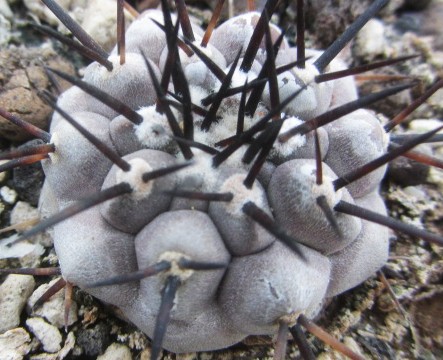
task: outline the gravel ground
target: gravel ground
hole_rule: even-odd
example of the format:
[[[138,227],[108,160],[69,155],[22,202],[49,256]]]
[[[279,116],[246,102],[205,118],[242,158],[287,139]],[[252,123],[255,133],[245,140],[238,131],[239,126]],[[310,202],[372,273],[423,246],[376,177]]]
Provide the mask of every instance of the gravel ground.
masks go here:
[[[443,249],[404,235],[392,233],[391,256],[383,271],[402,308],[396,305],[382,281],[376,275],[358,287],[329,301],[316,322],[357,352],[374,359],[436,359],[443,357]],[[75,290],[67,333],[63,328],[63,293],[58,293],[42,306],[29,310],[35,301],[53,279],[46,277],[11,276],[0,278],[0,359],[149,359],[149,339],[122,319],[116,310],[101,303],[82,291]],[[443,11],[443,0],[410,2],[412,7],[403,8],[405,1],[392,1],[379,20],[372,20],[352,45],[342,55],[349,63],[358,64],[384,58],[414,53],[420,56],[404,64],[380,71],[381,74],[414,76],[421,81],[421,86],[378,104],[374,109],[386,119],[397,113],[428,86],[443,75],[443,36],[437,22]],[[73,74],[85,64],[82,59],[54,42],[49,41],[24,23],[32,18],[57,25],[36,1],[0,0],[0,106],[42,127],[46,127],[51,111],[38,99],[35,88],[53,90],[41,65],[49,65]],[[392,216],[437,233],[443,233],[442,172],[403,160],[392,166],[381,188]],[[43,177],[39,164],[0,174],[0,218],[2,227],[38,217],[36,208]],[[307,40],[309,46],[323,47],[336,32],[340,32],[369,2],[330,1],[309,1],[307,18],[310,22]],[[0,267],[56,266],[57,260],[49,233],[38,235],[29,243],[10,248],[5,245],[14,239],[15,232],[0,233]],[[273,356],[272,338],[252,337],[229,349],[208,353],[181,355],[165,354],[164,359],[265,359]],[[88,31],[108,47],[115,41],[111,37],[113,12],[101,11],[99,20],[97,11],[77,8],[72,12]],[[440,90],[414,113],[410,127],[399,131],[419,131],[433,127],[443,119],[443,91]],[[0,121],[0,149],[22,146],[27,140],[24,134]],[[328,349],[317,339],[309,338],[319,359],[340,359],[344,357]],[[386,85],[380,82],[360,81],[360,92],[368,93]],[[189,11],[203,21],[208,20],[209,10],[193,5]],[[433,144],[422,149],[443,157],[443,147]],[[287,358],[296,359],[299,351],[290,342]],[[280,20],[289,24],[294,15],[290,10]]]

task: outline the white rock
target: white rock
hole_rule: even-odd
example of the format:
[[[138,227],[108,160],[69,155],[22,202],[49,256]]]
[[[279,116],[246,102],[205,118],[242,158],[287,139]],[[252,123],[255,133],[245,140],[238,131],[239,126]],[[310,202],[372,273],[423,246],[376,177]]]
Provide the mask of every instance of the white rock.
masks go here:
[[[16,231],[20,233],[30,229],[38,223],[40,219],[39,211],[26,202],[18,201],[15,205],[11,213],[10,222],[11,226],[17,226]],[[52,238],[48,231],[43,231],[29,238],[29,241],[34,244],[40,244],[45,247],[52,247],[53,243]]]
[[[403,189],[404,193],[408,195],[413,202],[423,201],[424,203],[426,200],[426,192],[419,186],[408,186]]]
[[[65,326],[64,321],[64,291],[60,290],[41,306],[33,310],[32,315],[35,316],[39,316],[44,318],[50,323],[58,328],[62,328]],[[48,289],[51,286],[58,280],[58,278],[51,281],[50,283],[39,286],[30,297],[28,301],[28,307],[32,308],[35,303]],[[77,321],[77,303],[74,301],[72,301],[71,308],[68,319],[68,326],[72,325],[73,323]]]
[[[115,0],[58,0],[57,3],[66,10],[71,17],[81,25],[84,30],[102,46],[109,51],[116,44],[116,22],[115,18],[116,10],[116,4]],[[24,0],[24,3],[31,13],[40,19],[53,25],[58,25],[58,30],[64,33],[70,33],[43,3],[39,0]],[[126,12],[126,22],[128,25],[133,18]]]
[[[361,349],[358,343],[352,337],[348,336],[346,336],[345,338],[344,336],[343,342],[347,347],[357,354],[363,357],[363,354]]]
[[[26,324],[31,332],[37,337],[42,344],[44,350],[50,353],[58,352],[61,348],[62,337],[59,330],[54,326],[46,322],[40,317],[36,317],[34,318],[30,318],[26,320]]]
[[[35,286],[35,282],[33,277],[29,275],[15,275],[13,274],[8,276],[0,287],[0,333],[2,333],[18,326],[20,322],[20,315],[25,304],[28,298],[31,294]]]
[[[360,56],[362,56],[368,59],[373,59],[375,56],[384,54],[386,50],[385,25],[379,20],[375,19],[372,19],[361,29],[356,38],[356,48]]]
[[[10,42],[11,38],[11,24],[9,20],[2,14],[0,12],[0,44],[1,46],[5,46]]]
[[[16,191],[6,186],[4,186],[0,188],[0,194],[4,201],[9,204],[14,204],[17,198],[17,194]]]
[[[1,172],[0,175],[0,182],[3,182],[6,178],[6,172]],[[0,165],[1,165],[8,162],[10,160],[0,160]],[[0,0],[1,1],[3,0]]]
[[[0,14],[7,18],[11,19],[13,16],[13,14],[11,10],[7,1],[5,0],[0,0]]]
[[[140,360],[147,360],[151,359],[151,349],[149,348],[147,348],[143,350],[140,354]]]
[[[20,259],[20,263],[22,267],[34,267],[38,265],[40,260],[40,257],[45,251],[42,245],[25,242],[19,242],[15,244],[11,245],[19,236],[15,234],[7,238],[0,240],[0,259],[15,258]]]
[[[47,353],[38,353],[40,354],[32,355],[30,358],[30,360],[58,360],[57,353],[51,353],[53,354]]]
[[[65,343],[63,347],[58,353],[58,358],[56,359],[60,360],[64,359],[73,348],[74,348],[75,344],[75,337],[73,333],[74,332],[70,332],[66,338]]]
[[[5,351],[1,351],[0,354],[1,355],[3,360],[22,360],[23,358],[24,357],[14,350],[7,350]]]
[[[411,131],[411,132],[418,133],[424,133],[435,129],[438,127],[443,125],[442,121],[438,119],[417,119],[410,122],[409,122],[408,126]],[[443,133],[442,129],[439,133]]]
[[[13,225],[20,224],[34,219],[39,218],[39,214],[38,210],[27,203],[22,201],[18,201],[12,210],[10,220],[10,224]],[[26,230],[34,225],[31,225],[27,227],[20,230]]]
[[[30,344],[31,340],[29,335],[24,328],[15,328],[4,333],[0,335],[0,359],[5,360],[14,359],[23,359],[24,355],[28,354],[31,349],[31,345]]]
[[[104,354],[97,357],[97,360],[132,360],[132,356],[129,348],[126,346],[122,344],[116,343],[112,343],[106,350]]]
[[[55,353],[42,353],[34,355],[32,355],[30,359],[33,360],[61,360],[65,358],[71,351],[74,347],[75,343],[75,339],[74,335],[71,331],[67,337],[64,345],[62,349],[59,351]]]
[[[115,0],[94,0],[87,2],[87,6],[83,13],[84,18],[82,20],[81,24],[85,31],[101,45],[107,50],[111,50],[114,46],[117,40],[116,37],[116,4]],[[126,23],[130,23],[130,17],[126,16]]]
[[[36,16],[40,19],[53,25],[59,24],[59,21],[45,5],[39,0],[25,0],[23,1],[29,12]],[[66,9],[71,1],[69,0],[65,0],[61,1],[56,1],[59,5]]]

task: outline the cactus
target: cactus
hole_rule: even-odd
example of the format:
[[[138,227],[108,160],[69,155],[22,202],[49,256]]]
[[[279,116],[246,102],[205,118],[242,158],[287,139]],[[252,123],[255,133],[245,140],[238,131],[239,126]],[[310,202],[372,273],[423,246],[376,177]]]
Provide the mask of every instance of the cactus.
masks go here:
[[[98,61],[88,65],[81,81],[52,68],[47,71],[74,84],[55,101],[48,93],[41,95],[55,110],[49,133],[39,134],[44,143],[53,145],[42,163],[46,178],[39,206],[45,220],[21,236],[21,240],[51,226],[63,279],[107,303],[117,306],[131,322],[153,339],[152,359],[157,359],[161,347],[176,353],[221,349],[233,345],[249,335],[275,334],[286,327],[293,327],[299,319],[314,319],[326,299],[359,285],[384,265],[389,253],[388,227],[399,228],[403,225],[386,217],[386,209],[378,190],[388,161],[432,137],[439,128],[389,150],[389,131],[366,106],[412,86],[399,85],[359,98],[352,76],[323,80],[322,75],[350,71],[337,57],[338,52],[388,1],[377,0],[325,51],[305,49],[302,41],[292,48],[279,27],[268,23],[278,1],[268,0],[262,12],[250,12],[230,19],[207,34],[188,18],[183,3],[178,1],[178,15],[172,14],[163,0],[161,10],[149,10],[140,15],[121,36],[118,44],[108,57],[91,39],[82,40]],[[413,232],[432,242],[442,245],[441,237],[403,226],[401,230]],[[46,0],[47,5],[56,13],[58,4]],[[72,31],[81,40],[81,30]]]

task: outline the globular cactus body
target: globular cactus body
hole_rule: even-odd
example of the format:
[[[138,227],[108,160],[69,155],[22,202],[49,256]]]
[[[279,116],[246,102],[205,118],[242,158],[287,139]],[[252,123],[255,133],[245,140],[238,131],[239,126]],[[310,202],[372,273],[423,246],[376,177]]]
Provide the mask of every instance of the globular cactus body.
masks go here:
[[[183,170],[146,182],[141,181],[143,174],[173,165],[183,160],[166,115],[156,103],[155,81],[160,81],[169,54],[166,34],[152,19],[164,24],[162,11],[150,10],[141,15],[126,31],[126,61],[121,66],[116,48],[109,59],[115,67],[111,72],[95,62],[85,69],[84,80],[122,101],[140,115],[142,122],[135,124],[75,86],[60,97],[57,104],[131,165],[127,172],[115,166],[58,114],[54,115],[50,133],[58,151],[42,163],[47,177],[41,203],[43,213],[56,212],[89,195],[122,183],[129,184],[131,191],[57,224],[54,229],[55,246],[64,278],[104,301],[119,307],[128,318],[152,338],[165,284],[169,277],[175,277],[179,283],[163,345],[166,349],[176,352],[211,350],[227,347],[252,334],[274,334],[280,321],[294,322],[300,313],[314,318],[326,297],[336,295],[362,282],[385,263],[388,252],[388,234],[384,227],[343,214],[337,214],[338,229],[333,229],[315,200],[323,196],[332,209],[341,200],[386,212],[377,190],[385,168],[364,177],[347,188],[335,191],[333,181],[351,168],[359,166],[385,153],[388,139],[377,119],[371,112],[360,110],[318,130],[324,171],[321,185],[316,180],[316,149],[313,132],[293,137],[285,144],[276,142],[252,186],[243,184],[251,166],[241,161],[248,146],[243,145],[220,165],[214,166],[213,155],[193,149],[194,163]],[[313,65],[322,52],[308,50],[306,55],[312,55],[305,68],[293,68],[277,76],[281,102],[304,86],[308,87],[283,110],[287,119],[280,133],[332,108],[356,99],[356,89],[351,79],[316,84],[313,79],[321,72]],[[249,13],[229,20],[215,30],[207,47],[200,46],[202,31],[192,23],[196,45],[227,74],[239,53],[241,63],[252,35],[260,17],[260,13]],[[240,94],[222,100],[215,122],[205,127],[203,116],[194,115],[194,140],[212,147],[236,133],[237,119],[241,98]],[[222,83],[195,54],[190,58],[180,50],[179,54],[193,104],[216,92]],[[300,254],[295,253],[245,213],[244,207],[251,203],[260,208],[290,236],[298,240]],[[162,261],[169,262],[170,268],[159,275],[124,284],[89,288],[91,283],[144,269]],[[235,69],[230,86],[239,86],[256,79],[268,56],[264,37],[250,70]],[[272,106],[272,91],[267,86],[254,116],[245,117],[244,131],[250,130]],[[231,201],[184,199],[173,194],[181,190],[231,194]],[[224,268],[203,271],[184,269],[179,266],[181,258],[193,261],[230,264]],[[275,65],[285,65],[296,58],[296,51],[283,39]],[[274,43],[282,31],[272,25],[269,32]],[[328,67],[342,70],[342,62],[334,59]],[[183,114],[173,110],[179,124],[183,129]]]

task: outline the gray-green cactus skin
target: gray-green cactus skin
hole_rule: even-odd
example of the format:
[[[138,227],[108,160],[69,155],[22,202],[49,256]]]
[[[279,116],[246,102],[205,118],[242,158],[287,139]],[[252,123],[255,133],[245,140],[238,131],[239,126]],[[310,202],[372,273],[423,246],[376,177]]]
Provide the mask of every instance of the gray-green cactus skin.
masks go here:
[[[319,312],[325,299],[341,293],[361,283],[386,263],[389,249],[388,233],[385,227],[337,212],[338,232],[328,221],[315,200],[323,195],[331,208],[342,200],[385,214],[386,210],[379,193],[379,185],[385,171],[384,167],[337,191],[332,182],[349,171],[385,153],[389,140],[374,113],[364,110],[358,110],[318,130],[323,162],[323,182],[319,185],[316,180],[316,150],[313,133],[295,136],[285,143],[276,142],[252,187],[243,184],[251,166],[241,161],[247,146],[242,146],[219,166],[213,166],[211,154],[193,148],[193,164],[182,170],[146,183],[140,182],[141,174],[184,161],[166,117],[156,106],[157,96],[145,57],[159,81],[169,52],[164,31],[151,19],[163,23],[162,11],[149,9],[131,24],[126,33],[126,62],[120,66],[116,48],[109,58],[115,68],[110,72],[95,62],[85,69],[83,80],[119,99],[143,117],[142,124],[135,124],[75,86],[59,96],[58,105],[131,164],[131,170],[125,173],[101,153],[56,112],[53,118],[50,132],[57,151],[43,162],[46,179],[40,206],[43,214],[52,214],[65,208],[78,200],[122,182],[129,183],[133,191],[78,214],[56,225],[53,230],[55,246],[64,278],[101,300],[118,307],[128,319],[152,338],[166,278],[172,274],[180,280],[163,346],[172,352],[191,352],[225,348],[240,341],[249,335],[275,334],[281,318],[293,323],[300,313],[312,318]],[[357,99],[357,91],[353,79],[349,78],[317,84],[312,80],[319,72],[313,64],[321,52],[307,49],[308,60],[305,68],[294,68],[278,75],[279,98],[283,100],[306,84],[307,88],[283,110],[285,118],[281,132],[336,107]],[[227,73],[241,48],[240,62],[260,15],[254,12],[232,18],[216,28],[207,47],[200,49]],[[201,131],[202,116],[194,114],[195,140],[217,149],[216,143],[235,134],[241,93],[222,100],[216,124]],[[143,269],[164,259],[173,263],[183,257],[197,261],[229,264],[226,268],[203,271],[185,270],[175,267],[161,274],[126,284],[89,288],[87,284]],[[196,54],[190,57],[180,51],[180,58],[194,105],[219,89],[220,82]],[[241,210],[248,201],[256,204],[292,237],[298,240],[302,257],[287,247]],[[255,79],[267,57],[264,39],[250,71],[235,70],[230,87],[240,86]],[[186,199],[175,196],[172,191],[177,189],[206,192],[233,193],[233,200],[225,202]],[[271,94],[267,86],[254,116],[245,116],[245,131],[271,110]],[[279,66],[295,60],[297,51],[284,39],[275,62]],[[344,69],[345,65],[338,58],[329,64],[327,71]],[[192,24],[198,47],[204,31]],[[281,30],[272,24],[270,33],[273,41],[281,34]],[[183,121],[181,111],[172,110],[181,125]]]

